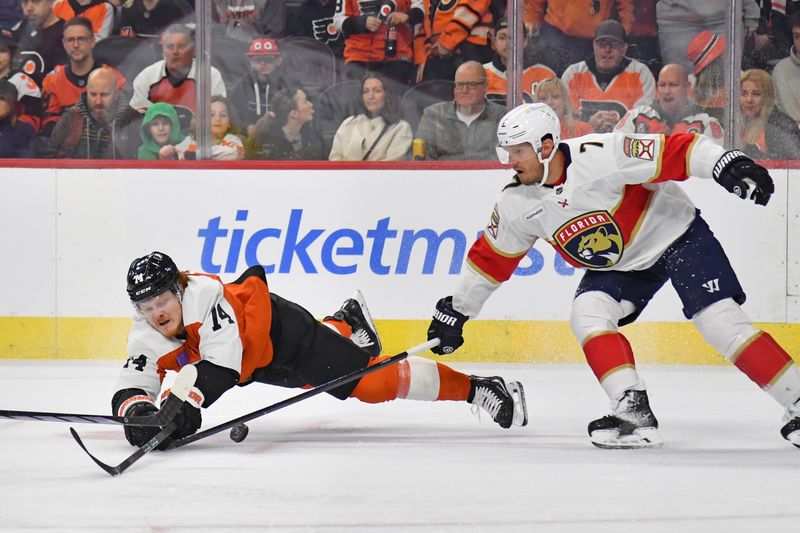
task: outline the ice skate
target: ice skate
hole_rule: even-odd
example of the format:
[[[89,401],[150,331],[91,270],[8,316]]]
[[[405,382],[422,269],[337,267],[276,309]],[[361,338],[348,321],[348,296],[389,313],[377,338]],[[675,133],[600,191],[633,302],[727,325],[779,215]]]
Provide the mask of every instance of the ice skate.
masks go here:
[[[588,429],[592,444],[598,447],[612,449],[661,447],[663,440],[657,431],[658,422],[651,409],[646,391],[627,390],[613,408],[612,413],[590,423]]]
[[[525,426],[528,420],[526,403],[522,384],[516,381],[506,384],[501,377],[487,377],[471,376],[471,387],[468,400],[474,407],[474,412],[479,412],[480,407],[491,415],[494,421],[504,428],[509,428],[513,425],[520,426]]]
[[[356,290],[351,298],[345,300],[341,307],[333,316],[334,319],[346,322],[352,328],[352,334],[350,338],[356,345],[363,349],[372,357],[376,357],[380,355],[382,349],[380,340],[375,326],[368,309],[364,297],[360,291]]]
[[[781,429],[781,435],[787,440],[796,446],[800,448],[800,400],[799,400],[788,407],[786,411],[785,419],[787,422]]]

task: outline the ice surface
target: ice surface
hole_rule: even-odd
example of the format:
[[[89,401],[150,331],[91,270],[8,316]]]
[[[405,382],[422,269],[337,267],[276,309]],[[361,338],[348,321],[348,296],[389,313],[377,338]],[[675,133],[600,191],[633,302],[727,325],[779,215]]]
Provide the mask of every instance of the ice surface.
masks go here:
[[[800,451],[780,437],[782,409],[732,367],[641,367],[666,445],[658,450],[600,450],[591,446],[585,424],[607,412],[608,402],[586,366],[455,364],[460,371],[522,380],[527,391],[530,425],[503,431],[484,415],[479,422],[466,404],[398,401],[376,406],[318,396],[251,422],[248,439],[237,445],[223,433],[178,450],[150,453],[118,478],[112,478],[91,462],[70,437],[67,423],[0,420],[0,531],[184,531],[393,532],[744,532],[797,530],[800,511],[797,489],[800,470]],[[0,408],[107,414],[119,361],[0,361]],[[204,427],[253,411],[299,392],[256,384],[231,391],[204,414]],[[74,425],[91,451],[108,464],[118,464],[132,452],[118,426]]]

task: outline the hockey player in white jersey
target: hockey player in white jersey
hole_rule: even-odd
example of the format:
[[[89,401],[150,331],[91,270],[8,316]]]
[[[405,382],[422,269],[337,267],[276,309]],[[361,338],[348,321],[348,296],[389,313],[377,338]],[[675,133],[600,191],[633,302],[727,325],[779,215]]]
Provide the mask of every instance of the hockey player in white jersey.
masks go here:
[[[675,182],[694,177],[713,180],[735,195],[765,206],[775,188],[767,171],[737,150],[726,151],[709,138],[696,134],[656,135],[616,133],[594,134],[560,142],[560,121],[549,106],[539,103],[522,105],[505,114],[498,125],[498,156],[517,172],[513,182],[502,190],[485,231],[469,251],[467,265],[453,295],[439,300],[427,336],[442,339],[435,353],[450,354],[463,343],[462,328],[467,319],[476,316],[489,296],[506,280],[537,239],[545,239],[573,266],[587,268],[576,292],[570,318],[571,329],[581,344],[588,363],[612,403],[612,413],[590,423],[588,429],[593,445],[610,448],[654,447],[663,444],[643,381],[636,369],[632,347],[618,328],[634,321],[663,284],[669,279],[681,300],[684,313],[708,342],[786,409],[782,436],[800,448],[800,369],[768,333],[756,329],[740,307],[746,298],[724,251],[687,195]]]

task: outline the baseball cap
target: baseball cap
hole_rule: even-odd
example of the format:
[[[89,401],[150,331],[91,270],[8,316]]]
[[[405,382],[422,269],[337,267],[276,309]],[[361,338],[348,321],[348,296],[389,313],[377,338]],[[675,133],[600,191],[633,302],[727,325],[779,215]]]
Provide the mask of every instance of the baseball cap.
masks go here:
[[[501,30],[501,29],[508,28],[508,21],[507,17],[504,16],[499,18],[495,24],[494,28],[496,33],[497,32]]]
[[[249,49],[247,53],[247,57],[262,56],[274,56],[279,57],[280,53],[276,39],[264,38],[256,38],[251,41]]]
[[[596,41],[603,38],[613,39],[623,43],[627,43],[625,31],[621,23],[613,19],[608,19],[599,24],[596,30],[594,40]]]
[[[726,41],[724,36],[717,35],[709,31],[703,31],[693,38],[687,47],[687,56],[693,65],[693,74],[697,75],[707,67],[724,52]]]

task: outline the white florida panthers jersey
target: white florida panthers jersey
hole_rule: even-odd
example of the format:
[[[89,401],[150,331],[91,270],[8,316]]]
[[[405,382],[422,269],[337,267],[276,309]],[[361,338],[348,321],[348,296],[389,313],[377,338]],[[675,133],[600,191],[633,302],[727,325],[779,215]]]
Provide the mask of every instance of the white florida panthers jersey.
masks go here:
[[[485,301],[496,288],[510,277],[517,265],[537,239],[545,239],[571,265],[592,269],[629,271],[646,269],[651,266],[671,243],[685,232],[695,217],[695,206],[675,181],[682,181],[691,176],[708,179],[724,150],[710,138],[694,134],[658,135],[609,133],[588,135],[562,142],[559,147],[567,158],[563,182],[551,187],[528,186],[513,182],[501,192],[486,229],[469,251],[467,265],[453,298],[454,308],[471,317],[476,316]]]

